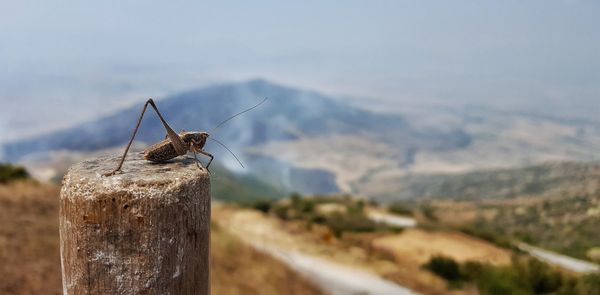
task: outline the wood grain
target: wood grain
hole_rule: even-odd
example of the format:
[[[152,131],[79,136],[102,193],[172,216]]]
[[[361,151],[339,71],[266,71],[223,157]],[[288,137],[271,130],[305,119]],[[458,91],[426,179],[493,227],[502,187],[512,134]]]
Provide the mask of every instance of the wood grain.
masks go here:
[[[108,177],[100,176],[115,166],[119,156],[105,156],[83,162],[73,166],[64,178],[60,196],[60,244],[64,294],[209,294],[209,280],[210,182],[206,170],[199,170],[191,159],[176,159],[168,163],[154,164],[143,160],[139,154],[131,154],[124,165],[124,173]]]

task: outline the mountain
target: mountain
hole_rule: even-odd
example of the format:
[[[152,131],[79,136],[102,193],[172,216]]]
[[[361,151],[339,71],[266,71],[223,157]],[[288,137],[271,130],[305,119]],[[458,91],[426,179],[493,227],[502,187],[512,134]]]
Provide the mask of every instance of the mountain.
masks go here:
[[[248,171],[272,185],[291,191],[310,193],[325,193],[346,190],[348,183],[338,180],[337,170],[325,170],[323,166],[311,167],[278,159],[275,154],[263,153],[270,144],[302,142],[308,145],[298,145],[302,153],[311,153],[311,140],[315,143],[315,152],[331,155],[343,155],[348,150],[359,159],[359,152],[371,159],[397,167],[410,164],[416,151],[438,151],[458,149],[469,144],[470,137],[460,130],[441,131],[430,128],[426,130],[414,128],[402,116],[376,113],[350,106],[342,101],[314,92],[277,85],[263,80],[253,80],[243,83],[222,84],[183,93],[157,100],[157,104],[162,114],[174,129],[197,130],[209,130],[228,117],[255,104],[265,97],[269,98],[264,105],[229,122],[212,134],[231,148],[248,164]],[[37,137],[6,144],[2,147],[5,160],[19,161],[53,151],[66,151],[89,152],[117,146],[124,146],[130,135],[142,107],[141,103],[109,116],[60,131]],[[147,113],[142,123],[136,140],[149,143],[164,139],[165,131],[155,114]],[[225,166],[234,170],[240,170],[235,161],[219,147],[209,142],[206,149],[214,153]],[[351,163],[354,157],[341,160]],[[296,148],[290,148],[286,153],[293,153]],[[357,170],[353,163],[348,169]],[[361,174],[367,170],[357,167]]]
[[[344,192],[385,199],[437,196],[454,197],[462,194],[464,185],[473,182],[496,193],[505,192],[501,188],[513,184],[500,182],[489,184],[482,177],[499,169],[510,169],[505,174],[512,176],[523,174],[510,170],[549,162],[580,161],[584,162],[600,160],[600,124],[584,120],[568,120],[529,113],[518,113],[478,107],[460,108],[408,107],[401,113],[386,113],[355,106],[346,100],[330,97],[316,92],[278,85],[261,79],[246,82],[221,84],[182,93],[156,100],[159,108],[172,127],[177,130],[206,130],[233,150],[247,166],[244,170],[221,146],[209,141],[204,149],[216,155],[216,162],[238,174],[248,174],[283,193],[295,192],[321,194]],[[30,169],[41,161],[63,162],[52,157],[76,153],[80,155],[102,151],[119,152],[127,142],[143,105],[142,102],[103,118],[42,136],[5,144],[0,150],[5,160],[21,163]],[[136,143],[142,146],[164,139],[165,129],[150,109],[142,123]],[[230,116],[260,102],[265,97],[269,98],[263,105],[232,120],[213,132],[212,128]]]
[[[263,80],[254,80],[246,83],[236,84],[225,84],[187,92],[162,99],[157,102],[159,108],[172,127],[188,130],[208,130],[229,116],[255,104],[265,97],[269,98],[266,104],[231,122],[216,134],[234,147],[249,146],[270,141],[295,139],[304,136],[318,136],[330,134],[363,134],[371,138],[394,142],[404,145],[422,145],[419,141],[426,141],[428,145],[442,147],[454,146],[464,144],[469,139],[452,137],[438,138],[442,134],[421,133],[414,131],[402,117],[395,115],[381,115],[351,107],[332,98],[313,92],[279,86]],[[124,144],[128,139],[142,107],[140,104],[106,117],[71,128],[39,137],[7,144],[3,147],[6,159],[15,160],[32,153],[53,150],[94,150]],[[147,114],[140,128],[137,140],[150,142],[162,139],[166,133],[154,114]]]

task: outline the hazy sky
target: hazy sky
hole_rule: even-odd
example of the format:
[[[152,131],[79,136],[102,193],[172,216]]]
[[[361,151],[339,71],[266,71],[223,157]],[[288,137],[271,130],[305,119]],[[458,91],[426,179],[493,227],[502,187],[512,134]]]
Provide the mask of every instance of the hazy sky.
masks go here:
[[[600,1],[269,1],[160,1],[25,1],[4,1],[0,2],[0,109],[0,131],[5,139],[15,137],[13,126],[24,126],[23,133],[39,128],[57,128],[99,114],[103,114],[151,95],[155,96],[200,86],[216,81],[239,80],[258,77],[335,94],[370,98],[393,102],[467,102],[514,105],[525,103],[555,106],[559,110],[566,106],[598,111],[600,96]],[[57,117],[55,109],[66,109],[70,115]],[[47,121],[42,127],[31,116]]]

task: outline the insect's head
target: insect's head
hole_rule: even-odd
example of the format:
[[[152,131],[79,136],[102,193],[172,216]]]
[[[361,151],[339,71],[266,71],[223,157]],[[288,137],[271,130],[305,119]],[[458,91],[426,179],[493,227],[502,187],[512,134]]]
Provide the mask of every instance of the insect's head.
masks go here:
[[[207,132],[186,132],[181,135],[184,142],[188,143],[192,143],[197,146],[203,147],[209,135]]]

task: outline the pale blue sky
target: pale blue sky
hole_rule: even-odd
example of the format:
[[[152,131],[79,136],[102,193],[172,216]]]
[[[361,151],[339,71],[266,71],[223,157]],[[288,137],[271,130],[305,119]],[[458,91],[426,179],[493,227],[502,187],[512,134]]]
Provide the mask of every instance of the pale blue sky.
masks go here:
[[[600,1],[265,1],[230,1],[208,2],[188,1],[59,1],[0,1],[0,100],[4,105],[0,127],[6,138],[13,136],[12,125],[35,127],[35,122],[26,118],[40,114],[50,128],[62,127],[98,114],[103,114],[151,95],[155,96],[204,85],[217,81],[240,80],[258,77],[338,95],[348,95],[389,102],[410,103],[430,102],[491,104],[495,105],[556,107],[551,112],[566,107],[597,108],[600,97]],[[74,115],[58,118],[43,113],[52,108],[67,108]]]

